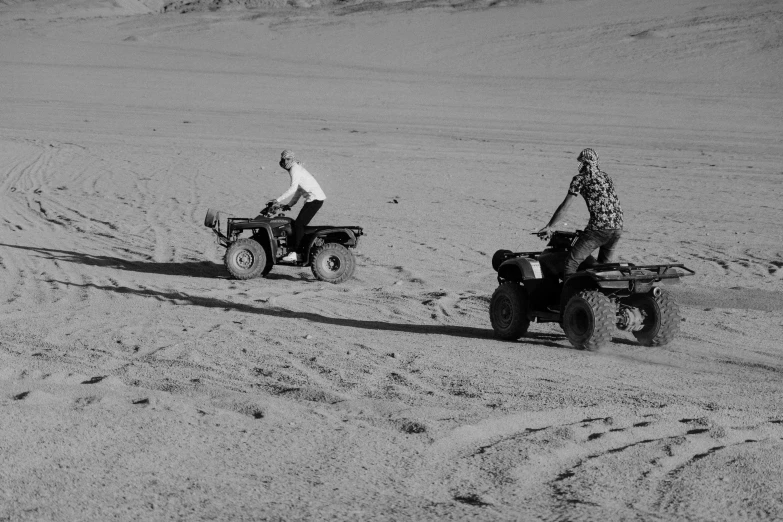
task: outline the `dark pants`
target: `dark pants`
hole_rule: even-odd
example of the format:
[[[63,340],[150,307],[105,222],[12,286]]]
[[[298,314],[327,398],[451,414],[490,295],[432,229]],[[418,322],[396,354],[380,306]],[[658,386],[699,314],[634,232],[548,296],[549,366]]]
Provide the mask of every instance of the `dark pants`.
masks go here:
[[[598,263],[609,263],[613,262],[615,250],[622,233],[622,229],[608,229],[606,230],[586,230],[581,234],[572,248],[566,261],[564,273],[566,277],[576,272],[580,264],[595,250],[599,247]]]
[[[306,202],[303,206],[293,224],[292,235],[288,244],[289,251],[295,251],[298,247],[304,235],[304,231],[306,226],[320,209],[324,202],[320,200],[315,200],[310,202]]]

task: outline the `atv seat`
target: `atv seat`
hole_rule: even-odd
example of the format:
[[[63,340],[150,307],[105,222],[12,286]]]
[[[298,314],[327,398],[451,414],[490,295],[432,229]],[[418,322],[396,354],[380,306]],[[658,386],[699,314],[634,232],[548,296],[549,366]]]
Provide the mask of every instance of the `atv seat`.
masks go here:
[[[316,233],[321,230],[329,229],[335,227],[329,226],[306,226],[304,229],[304,236]],[[293,224],[286,224],[282,229],[286,234],[290,236],[293,232]]]
[[[568,257],[568,252],[544,252],[537,257],[540,264],[544,278],[562,278],[565,268],[565,264]],[[581,271],[596,265],[597,261],[591,254],[578,267],[577,271]]]
[[[316,233],[321,231],[328,230],[342,231],[347,230],[351,231],[354,235],[358,237],[363,235],[363,228],[356,225],[321,225],[317,226],[305,226],[305,235]]]
[[[334,226],[324,225],[321,225],[317,226],[305,226],[304,231],[305,234],[310,234],[315,233],[321,230],[332,229],[330,228],[335,228]]]

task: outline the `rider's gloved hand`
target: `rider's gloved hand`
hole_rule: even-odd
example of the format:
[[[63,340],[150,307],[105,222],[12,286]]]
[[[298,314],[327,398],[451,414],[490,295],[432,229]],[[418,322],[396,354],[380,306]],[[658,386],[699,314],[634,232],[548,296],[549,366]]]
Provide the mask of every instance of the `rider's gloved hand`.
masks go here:
[[[289,205],[282,205],[281,208],[281,210],[285,211],[289,211],[291,210],[291,206]]]
[[[552,230],[550,226],[546,226],[542,228],[535,234],[540,238],[543,239],[548,239],[550,238],[552,234]]]

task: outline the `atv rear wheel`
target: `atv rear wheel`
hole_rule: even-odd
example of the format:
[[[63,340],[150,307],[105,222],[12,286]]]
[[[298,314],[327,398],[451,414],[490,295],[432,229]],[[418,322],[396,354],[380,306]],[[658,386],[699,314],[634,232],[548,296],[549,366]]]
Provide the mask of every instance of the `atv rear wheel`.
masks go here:
[[[343,282],[350,278],[353,274],[355,269],[355,259],[351,251],[340,243],[326,243],[315,250],[312,256],[312,262],[311,269],[314,276],[319,280],[335,284]]]
[[[582,290],[568,300],[564,310],[562,327],[567,337],[574,347],[591,351],[596,351],[600,349],[611,341],[616,319],[615,306],[609,298],[599,291],[593,290]]]
[[[659,289],[657,297],[653,292],[642,294],[634,294],[624,300],[625,304],[640,309],[644,318],[642,329],[632,332],[639,343],[645,346],[663,346],[672,341],[679,331],[681,319],[677,302],[673,296],[663,289]]]
[[[230,245],[227,249],[225,256],[225,264],[228,270],[234,278],[242,280],[250,279],[260,276],[267,266],[268,262],[268,257],[264,248],[256,240],[245,238],[238,240]]]
[[[506,340],[517,340],[527,332],[530,324],[530,320],[527,315],[529,306],[527,293],[524,288],[514,282],[504,282],[496,289],[491,298],[489,311],[491,324],[497,337]]]
[[[209,228],[213,228],[217,222],[217,217],[218,211],[212,208],[208,208],[204,221],[204,225]]]

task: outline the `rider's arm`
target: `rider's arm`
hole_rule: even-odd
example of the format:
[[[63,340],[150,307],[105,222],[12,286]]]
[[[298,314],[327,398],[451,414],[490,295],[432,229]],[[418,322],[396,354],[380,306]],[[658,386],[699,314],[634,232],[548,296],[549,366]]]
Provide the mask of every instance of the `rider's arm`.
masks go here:
[[[291,171],[291,184],[289,188],[280,196],[275,200],[279,203],[282,203],[287,200],[293,196],[293,199],[287,205],[292,206],[299,200],[298,190],[300,183],[299,176],[296,175],[293,169]]]
[[[297,203],[300,198],[301,194],[299,190],[295,190],[294,196],[285,206],[292,207]]]
[[[569,192],[563,201],[558,207],[547,225],[537,232],[538,235],[547,233],[561,221],[567,213],[569,208],[577,196],[570,192]]]

